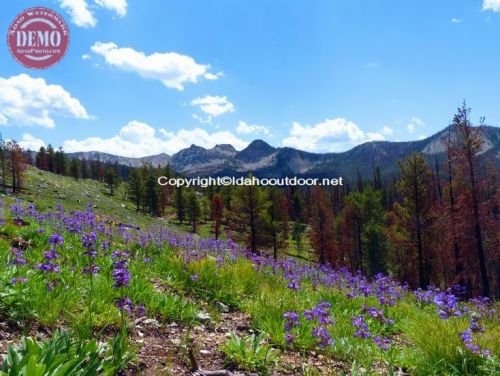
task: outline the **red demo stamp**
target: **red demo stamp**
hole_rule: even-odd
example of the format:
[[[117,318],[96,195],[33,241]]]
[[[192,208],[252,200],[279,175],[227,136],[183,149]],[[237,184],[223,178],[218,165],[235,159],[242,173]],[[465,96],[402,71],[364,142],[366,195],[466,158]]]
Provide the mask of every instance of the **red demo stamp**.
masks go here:
[[[10,52],[14,59],[24,66],[31,69],[46,69],[58,63],[66,54],[69,44],[69,29],[63,18],[56,12],[51,9],[43,7],[33,7],[25,10],[18,14],[9,26],[7,37],[7,41]]]

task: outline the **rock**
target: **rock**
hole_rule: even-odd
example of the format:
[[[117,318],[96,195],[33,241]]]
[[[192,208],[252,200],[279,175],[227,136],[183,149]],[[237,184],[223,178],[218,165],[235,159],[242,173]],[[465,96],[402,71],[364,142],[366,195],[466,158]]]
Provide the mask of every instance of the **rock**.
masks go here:
[[[181,339],[176,338],[172,338],[170,341],[173,345],[177,346],[181,345],[182,342]]]
[[[196,317],[200,322],[210,322],[211,320],[211,318],[209,314],[205,312],[199,312]]]
[[[210,355],[211,353],[211,351],[204,349],[203,349],[198,352],[202,355]]]
[[[229,313],[229,311],[230,311],[228,306],[221,302],[217,302],[219,301],[215,302],[215,307],[217,311],[224,313]]]
[[[151,318],[147,318],[142,321],[143,324],[148,326],[157,327],[157,328],[160,327],[160,323],[155,319]]]
[[[122,203],[120,206],[123,208],[126,208],[126,205]]]

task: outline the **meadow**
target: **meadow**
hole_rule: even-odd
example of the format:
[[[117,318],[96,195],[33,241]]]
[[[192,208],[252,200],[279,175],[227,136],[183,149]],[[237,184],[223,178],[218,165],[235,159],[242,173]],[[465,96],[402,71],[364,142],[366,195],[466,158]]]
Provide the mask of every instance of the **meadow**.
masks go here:
[[[114,374],[181,375],[203,370],[229,370],[235,374],[308,375],[404,375],[494,375],[500,372],[499,303],[480,297],[465,302],[460,288],[413,290],[384,274],[369,280],[362,275],[311,263],[297,258],[285,257],[276,261],[266,255],[256,256],[230,239],[217,240],[187,233],[167,220],[146,216],[123,204],[119,193],[109,197],[100,183],[93,181],[77,181],[29,168],[25,192],[17,196],[2,196],[0,206],[0,349],[4,355],[1,375],[77,375]]]

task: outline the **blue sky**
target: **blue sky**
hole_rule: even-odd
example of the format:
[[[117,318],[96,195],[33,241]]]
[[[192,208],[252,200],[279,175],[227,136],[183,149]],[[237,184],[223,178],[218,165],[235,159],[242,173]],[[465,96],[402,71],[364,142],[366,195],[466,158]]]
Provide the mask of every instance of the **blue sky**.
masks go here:
[[[219,143],[231,143],[239,150],[253,139],[260,138],[275,146],[290,146],[317,152],[343,151],[368,140],[412,140],[431,135],[447,125],[463,99],[467,100],[475,120],[484,115],[488,124],[500,125],[500,0],[362,0],[147,0],[17,0],[1,3],[0,8],[0,29],[5,31],[15,15],[26,8],[39,5],[53,8],[65,18],[71,29],[70,49],[63,61],[48,70],[32,70],[22,67],[11,57],[5,44],[0,47],[0,130],[4,138],[14,138],[26,147],[37,148],[42,144],[62,145],[66,151],[95,150],[130,156],[141,156],[163,152],[171,154],[193,143],[209,148]]]

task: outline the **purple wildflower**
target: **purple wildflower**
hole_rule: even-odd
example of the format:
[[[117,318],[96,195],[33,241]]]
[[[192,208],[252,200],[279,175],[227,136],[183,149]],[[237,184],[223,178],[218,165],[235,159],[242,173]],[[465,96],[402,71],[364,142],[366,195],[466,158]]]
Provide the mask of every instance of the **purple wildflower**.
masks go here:
[[[88,266],[87,266],[82,269],[82,274],[85,274],[94,275],[98,273],[100,269],[98,265],[93,264]]]
[[[59,254],[53,249],[50,250],[44,253],[44,257],[45,259],[51,261],[49,260],[54,260],[58,258],[59,258]]]
[[[48,262],[47,263],[39,264],[36,265],[36,269],[43,271],[45,273],[58,273],[59,271],[60,270],[58,265],[54,263]]]
[[[328,329],[324,326],[320,326],[313,328],[312,335],[317,338],[319,343],[318,343],[320,347],[324,348],[328,346],[329,345],[333,344],[333,338],[332,340]]]
[[[13,247],[11,250],[12,255],[13,253],[14,258],[12,259],[10,263],[13,265],[26,265],[27,262],[25,258],[24,259],[23,251],[20,249]]]
[[[128,297],[124,297],[116,300],[116,304],[117,308],[128,313],[131,313],[132,311],[133,305],[131,299]]]
[[[300,286],[296,279],[292,279],[288,284],[286,287],[289,289],[296,291],[298,291],[300,288]]]
[[[389,338],[384,337],[380,336],[374,336],[373,340],[374,342],[381,350],[386,351],[387,351],[392,342]]]
[[[451,316],[461,316],[462,314],[458,306],[458,300],[455,295],[446,292],[442,292],[435,295],[434,299],[434,303],[438,308],[438,314],[441,319],[447,319]]]
[[[125,267],[120,267],[122,268],[115,268],[113,271],[113,278],[115,282],[114,287],[116,288],[125,287],[129,287],[130,278],[130,274],[129,270]]]
[[[371,336],[367,325],[362,315],[357,315],[359,316],[353,316],[352,321],[353,326],[357,329],[355,333],[354,334],[355,337],[360,338],[370,338]]]
[[[57,233],[50,236],[48,241],[49,243],[50,244],[54,246],[58,245],[62,245],[64,243],[64,239],[63,238],[60,234]]]
[[[9,282],[10,284],[25,283],[29,280],[28,279],[24,277],[16,277],[12,278]]]

